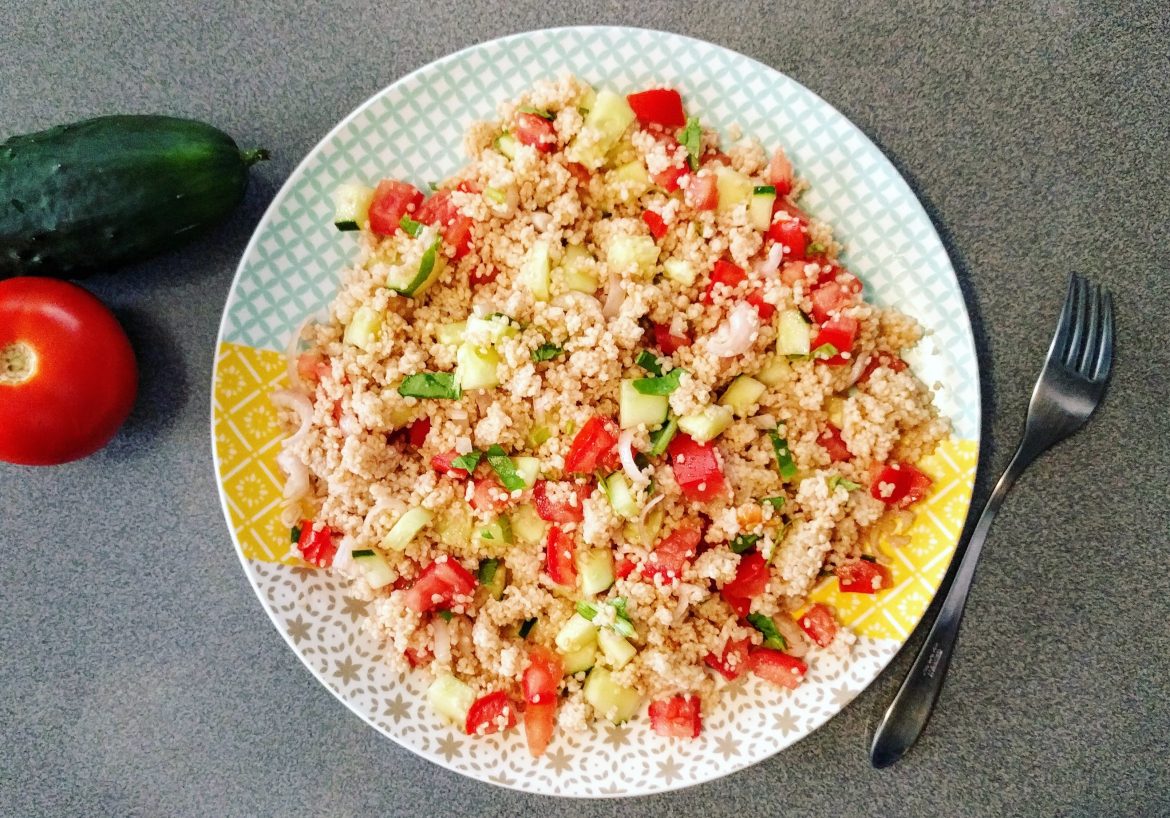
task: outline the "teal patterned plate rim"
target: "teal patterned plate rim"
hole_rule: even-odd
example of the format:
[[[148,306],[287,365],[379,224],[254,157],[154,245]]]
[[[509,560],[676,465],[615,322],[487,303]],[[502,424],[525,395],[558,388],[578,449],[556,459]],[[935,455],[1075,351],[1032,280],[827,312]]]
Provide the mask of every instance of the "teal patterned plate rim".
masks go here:
[[[343,181],[405,178],[420,186],[449,176],[463,164],[462,135],[470,121],[493,118],[496,105],[540,80],[570,73],[626,93],[657,85],[679,88],[690,110],[725,134],[733,124],[770,147],[781,144],[811,188],[801,201],[808,211],[832,225],[848,267],[864,281],[869,299],[899,308],[921,321],[929,334],[908,358],[925,383],[935,385],[938,408],[953,421],[955,436],[977,452],[963,476],[963,494],[946,535],[956,540],[966,513],[977,460],[981,415],[979,376],[973,334],[958,279],[933,224],[901,174],[865,134],[822,98],[777,70],[731,50],[682,35],[638,28],[597,26],[547,29],[520,33],[474,45],[415,70],[374,95],[333,128],[297,166],[267,209],[244,253],[224,309],[213,386],[213,432],[224,345],[280,351],[306,316],[322,312],[335,292],[338,273],[353,251],[352,237],[337,233],[331,224],[332,192]],[[419,674],[399,676],[378,667],[379,650],[351,632],[340,634],[331,610],[340,605],[344,591],[326,576],[247,556],[231,509],[236,489],[227,487],[221,444],[213,435],[213,451],[221,499],[243,567],[272,622],[317,679],[366,722],[409,750],[464,775],[528,792],[581,797],[620,797],[672,790],[718,778],[763,760],[807,735],[841,710],[883,670],[922,615],[919,609],[893,638],[860,637],[849,660],[811,670],[807,682],[790,695],[756,688],[727,692],[699,740],[669,743],[640,726],[607,727],[585,737],[571,737],[537,761],[527,756],[518,730],[489,749],[438,724],[428,713]],[[932,579],[916,603],[923,611],[939,585]],[[948,541],[940,560],[944,570],[955,544]]]

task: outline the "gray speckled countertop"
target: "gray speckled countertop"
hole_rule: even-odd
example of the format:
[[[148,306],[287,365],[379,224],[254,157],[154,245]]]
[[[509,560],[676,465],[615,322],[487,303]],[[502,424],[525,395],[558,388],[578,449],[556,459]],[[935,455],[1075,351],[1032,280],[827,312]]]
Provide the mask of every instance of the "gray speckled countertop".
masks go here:
[[[0,135],[102,113],[161,111],[200,118],[272,151],[235,220],[183,252],[87,283],[123,319],[141,360],[141,397],[131,420],[111,446],[89,460],[46,471],[0,466],[0,815],[501,815],[557,813],[576,815],[1170,815],[1170,657],[1168,649],[1170,411],[1169,253],[1170,13],[1167,6],[1043,0],[974,15],[963,2],[915,3],[899,9],[877,0],[776,3],[571,3],[554,0],[395,3],[167,2],[9,0],[0,7]],[[908,652],[837,718],[791,749],[738,775],[678,793],[628,802],[556,802],[475,783],[414,757],[363,724],[312,678],[269,623],[240,569],[215,495],[208,435],[208,390],[216,328],[235,265],[262,210],[295,164],[330,127],[369,95],[408,71],[473,42],[529,28],[600,21],[672,29],[738,50],[790,74],[837,106],[887,152],[920,196],[951,252],[973,317],[984,375],[985,442],[980,497],[1010,455],[1071,269],[1109,282],[1116,295],[1121,338],[1111,394],[1090,427],[1040,461],[1016,487],[993,530],[940,709],[914,752],[892,770],[870,770],[864,753],[872,728],[911,658]]]

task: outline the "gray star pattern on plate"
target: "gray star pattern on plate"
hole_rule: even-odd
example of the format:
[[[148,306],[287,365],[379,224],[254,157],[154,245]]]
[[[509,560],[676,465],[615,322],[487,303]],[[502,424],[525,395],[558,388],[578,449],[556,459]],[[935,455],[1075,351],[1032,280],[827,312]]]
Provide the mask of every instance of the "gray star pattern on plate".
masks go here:
[[[777,728],[786,736],[797,729],[797,720],[789,710],[785,710],[774,715],[774,722]]]
[[[294,620],[286,620],[285,625],[286,631],[298,646],[302,640],[309,637],[310,629],[310,624],[304,621],[299,612]]]
[[[399,692],[394,698],[387,701],[385,709],[386,715],[396,723],[409,716],[409,706],[403,697]]]
[[[546,758],[552,769],[559,773],[563,773],[569,770],[573,765],[573,760],[567,752],[562,748],[558,747],[546,753]]]
[[[740,746],[739,742],[729,736],[721,736],[716,740],[715,751],[722,755],[726,760],[740,753]]]
[[[354,597],[344,596],[340,613],[350,617],[350,621],[356,623],[359,619],[367,614],[367,602]]]
[[[336,662],[336,670],[334,674],[337,677],[344,683],[351,683],[357,680],[360,671],[362,666],[354,662],[348,657]]]
[[[315,577],[319,569],[304,565],[293,566],[291,570],[295,576],[302,580],[307,581]]]
[[[616,725],[608,723],[605,727],[607,734],[605,741],[616,749],[622,747],[628,743],[630,728],[624,724]]]
[[[850,702],[855,694],[855,691],[846,685],[841,685],[840,687],[834,688],[831,692],[831,696],[833,701],[838,708],[842,708]]]
[[[672,756],[658,762],[659,773],[665,782],[670,783],[680,775],[681,771],[681,767]]]
[[[439,739],[436,746],[436,752],[444,758],[448,762],[462,755],[462,749],[458,740],[453,735],[446,735]]]

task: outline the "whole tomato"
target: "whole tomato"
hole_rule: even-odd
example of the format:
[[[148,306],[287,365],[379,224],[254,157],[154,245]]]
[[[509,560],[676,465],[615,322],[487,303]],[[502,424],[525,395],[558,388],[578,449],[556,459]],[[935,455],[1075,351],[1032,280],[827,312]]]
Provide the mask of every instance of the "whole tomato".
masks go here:
[[[0,460],[23,465],[53,465],[82,458],[100,449],[112,438],[132,409],[137,389],[137,369],[134,354],[125,333],[112,313],[85,289],[56,279],[20,277],[0,281]]]

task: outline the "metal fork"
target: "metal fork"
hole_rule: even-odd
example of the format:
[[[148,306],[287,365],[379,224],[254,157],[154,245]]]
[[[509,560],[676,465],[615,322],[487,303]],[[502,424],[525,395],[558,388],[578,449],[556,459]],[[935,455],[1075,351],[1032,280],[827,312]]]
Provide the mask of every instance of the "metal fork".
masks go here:
[[[1111,295],[1074,273],[1047,357],[1031,397],[1023,437],[1015,454],[991,494],[967,542],[951,584],[934,623],[907,676],[875,732],[870,751],[871,764],[881,769],[894,763],[913,745],[927,724],[942,687],[981,550],[993,520],[1007,492],[1028,465],[1050,447],[1068,437],[1084,425],[1104,395],[1113,357],[1114,325]]]

